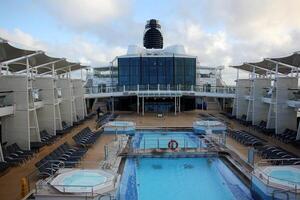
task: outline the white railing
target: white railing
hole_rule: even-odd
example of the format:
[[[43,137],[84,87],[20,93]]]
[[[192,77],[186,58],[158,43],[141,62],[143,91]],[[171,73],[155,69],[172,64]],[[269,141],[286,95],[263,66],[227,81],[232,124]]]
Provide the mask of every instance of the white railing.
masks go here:
[[[77,187],[81,192],[77,195],[87,197],[99,197],[100,199],[104,197],[109,197],[111,200],[116,198],[110,194],[105,193],[99,193],[102,189],[97,188],[98,186],[105,187],[111,187],[116,188],[118,179],[118,174],[111,174],[114,176],[108,178],[103,182],[93,185],[79,185],[81,184],[75,185],[61,184],[57,184],[50,183],[53,179],[59,170],[68,169],[72,170],[76,169],[97,170],[101,169],[99,163],[95,161],[71,161],[63,162],[56,160],[50,160],[46,163],[43,164],[49,166],[53,169],[53,173],[49,174],[50,178],[42,180],[35,182],[38,178],[39,174],[39,168],[27,176],[27,180],[31,187],[35,187],[35,194],[42,194],[50,196],[53,195],[57,195],[57,190],[48,189],[54,187],[58,189],[63,192],[77,191]]]
[[[270,186],[284,190],[293,192],[298,193],[300,192],[300,180],[298,181],[294,181],[283,178],[281,178],[275,177],[269,174],[265,169],[273,166],[275,170],[278,167],[284,167],[290,165],[295,167],[295,170],[300,170],[299,165],[292,165],[293,162],[300,162],[300,158],[292,158],[290,159],[264,159],[257,163],[252,173],[252,175],[264,183],[268,186]]]
[[[171,92],[169,91],[176,92],[187,92],[200,93],[198,92],[205,93],[230,94],[235,94],[235,86],[212,86],[188,85],[172,85],[168,84],[168,85],[159,84],[157,85],[127,85],[109,86],[103,87],[105,86],[100,86],[86,87],[85,92],[87,94],[103,94],[121,92],[119,93],[130,92],[136,92],[134,93],[143,92]]]

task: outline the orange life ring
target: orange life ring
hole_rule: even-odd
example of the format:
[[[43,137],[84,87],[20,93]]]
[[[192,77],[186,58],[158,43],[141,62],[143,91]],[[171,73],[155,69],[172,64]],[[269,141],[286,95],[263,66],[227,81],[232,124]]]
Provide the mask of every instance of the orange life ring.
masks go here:
[[[175,140],[170,140],[168,144],[168,148],[174,151],[175,150],[179,147],[177,146],[179,146],[177,141]]]

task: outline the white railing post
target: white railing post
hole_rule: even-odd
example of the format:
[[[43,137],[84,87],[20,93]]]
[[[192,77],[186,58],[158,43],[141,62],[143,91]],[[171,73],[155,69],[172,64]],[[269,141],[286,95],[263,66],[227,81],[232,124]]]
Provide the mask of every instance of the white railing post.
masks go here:
[[[191,91],[194,91],[194,87],[195,86],[191,85]]]
[[[150,88],[149,87],[149,83],[148,86],[148,92]]]
[[[137,86],[137,91],[139,91],[139,83]]]
[[[123,85],[123,92],[125,92],[126,88],[125,89],[125,85]]]
[[[160,86],[159,83],[157,89],[158,87],[158,92],[160,90]]]

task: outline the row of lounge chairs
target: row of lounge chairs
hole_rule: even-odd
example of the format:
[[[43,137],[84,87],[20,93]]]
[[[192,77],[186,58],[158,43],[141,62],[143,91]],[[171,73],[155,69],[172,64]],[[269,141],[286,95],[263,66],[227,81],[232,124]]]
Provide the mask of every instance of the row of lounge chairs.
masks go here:
[[[252,146],[257,147],[255,146],[260,146],[264,145],[265,141],[245,131],[239,131],[229,130],[228,133],[228,135],[235,139],[237,141],[247,146]]]
[[[67,143],[64,143],[47,156],[34,165],[38,168],[40,177],[47,177],[55,173],[59,168],[64,167],[74,167],[79,160],[84,156],[87,151],[87,149],[78,147],[71,146]]]
[[[46,130],[42,130],[40,133],[41,142],[31,142],[31,146],[30,144],[32,150],[38,152],[40,148],[44,147],[44,146],[53,144],[59,137],[60,135],[56,134],[58,135],[50,135]]]
[[[15,166],[20,165],[24,163],[28,160],[32,158],[34,154],[34,151],[26,150],[21,149],[16,143],[15,143],[6,147],[2,147],[2,151],[5,162],[10,166]]]
[[[56,135],[60,135],[60,136],[65,134],[69,132],[72,128],[72,126],[67,124],[65,121],[62,121],[62,130],[56,130]]]
[[[102,126],[106,123],[110,121],[114,121],[118,116],[118,114],[113,114],[109,112],[107,113],[106,113],[98,118],[99,119],[96,119],[97,124],[97,128],[101,127]]]
[[[279,147],[277,147],[269,145],[265,145],[257,148],[258,153],[262,158],[267,159],[273,159],[272,163],[274,164],[283,165],[300,165],[300,158],[297,156]]]
[[[250,126],[252,123],[252,121],[247,121],[247,116],[246,115],[242,115],[240,119],[237,119],[240,123],[246,126]]]
[[[84,146],[88,146],[94,144],[100,136],[102,134],[103,130],[97,131],[98,132],[93,132],[89,127],[85,127],[87,128],[82,129],[79,133],[74,136],[73,135],[73,139],[77,145]]]
[[[263,120],[257,125],[254,125],[253,128],[258,131],[262,132],[263,134],[271,136],[271,135],[275,134],[275,129],[271,128],[273,129],[267,128],[267,122]]]
[[[282,142],[289,144],[292,144],[297,147],[300,147],[300,140],[297,140],[297,131],[286,128],[283,132],[279,134],[275,134],[275,129],[266,128],[267,124],[267,122],[262,120],[258,125],[254,125],[253,128],[258,131],[266,135],[271,136],[275,138],[276,138]],[[245,124],[244,122],[244,125],[248,125],[249,127],[249,124]]]
[[[297,140],[297,131],[289,129],[285,129],[282,133],[278,134],[274,134],[273,137],[285,143],[288,143],[293,144],[299,147],[300,147],[300,140]]]
[[[10,165],[9,163],[5,161],[1,161],[0,164],[0,174],[4,173],[5,171],[9,169]]]
[[[12,166],[16,166],[20,165],[24,163],[32,157],[33,157],[34,153],[38,152],[40,148],[44,147],[46,145],[50,145],[54,143],[59,137],[69,132],[75,126],[71,126],[69,125],[64,121],[62,121],[62,130],[58,130],[56,131],[56,135],[52,135],[47,132],[46,130],[42,130],[40,133],[41,142],[31,142],[30,144],[31,150],[24,150],[22,149],[15,143],[6,147],[5,149],[3,146],[2,150],[4,158],[4,161],[0,161],[0,174],[8,169],[8,168]],[[87,116],[86,116],[84,120],[91,119],[95,114],[96,113],[91,113]],[[65,145],[61,148],[66,148],[67,146]],[[74,148],[76,147],[71,147]],[[49,155],[52,156],[54,155]],[[49,158],[48,156],[47,159]]]
[[[75,125],[72,126],[67,124],[65,121],[62,121],[62,130],[58,130],[56,131],[56,135],[52,135],[50,134],[45,130],[43,130],[40,132],[41,142],[31,142],[31,149],[37,151],[41,148],[46,145],[50,145],[54,143],[57,139],[65,134],[70,132],[71,130]]]

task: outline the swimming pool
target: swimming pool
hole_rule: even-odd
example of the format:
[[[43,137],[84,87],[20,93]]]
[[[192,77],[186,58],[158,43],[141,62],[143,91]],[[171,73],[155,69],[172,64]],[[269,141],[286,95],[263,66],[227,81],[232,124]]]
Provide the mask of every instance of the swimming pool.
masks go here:
[[[183,200],[181,199],[194,200],[202,199],[209,200],[231,200],[235,199],[242,200],[247,200],[252,199],[249,191],[241,182],[226,166],[220,159],[216,158],[135,158],[126,160],[124,176],[122,177],[119,196],[119,200],[151,200],[155,199],[172,200]]]
[[[205,147],[205,145],[203,141],[197,136],[191,132],[175,132],[167,131],[169,132],[155,131],[138,131],[140,132],[136,132],[134,139],[134,147],[137,148],[145,149],[158,148],[168,148],[168,142],[169,144],[170,140],[174,140],[177,141],[179,149],[180,148],[194,148]]]
[[[113,175],[108,173],[101,170],[83,170],[77,169],[75,170],[71,170],[60,174],[51,181],[51,185],[55,187],[57,189],[62,192],[70,192],[75,193],[80,192],[92,192],[101,189],[111,183],[113,179]]]

